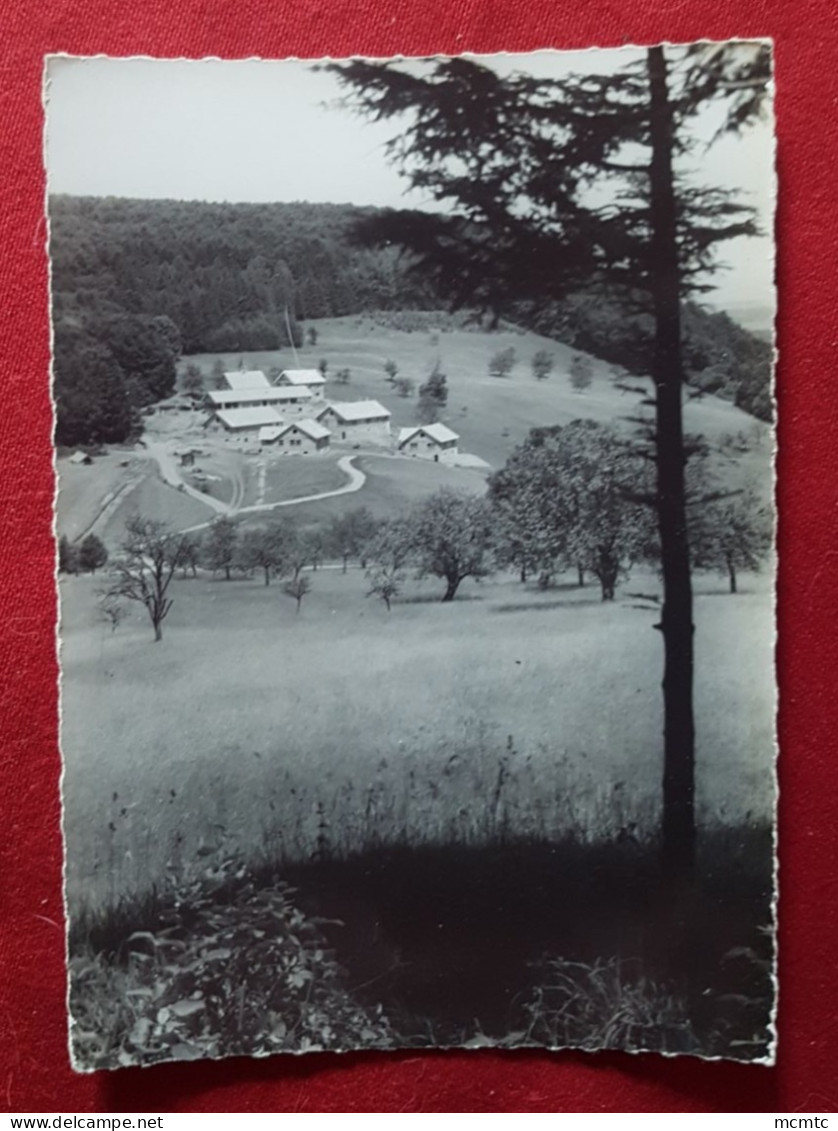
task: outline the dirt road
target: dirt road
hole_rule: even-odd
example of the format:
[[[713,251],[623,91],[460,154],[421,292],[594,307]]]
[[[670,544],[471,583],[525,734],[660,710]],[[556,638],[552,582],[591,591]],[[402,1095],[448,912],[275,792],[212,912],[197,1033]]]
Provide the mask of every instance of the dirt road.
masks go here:
[[[353,461],[357,456],[342,456],[337,462],[337,466],[348,475],[348,481],[339,488],[315,494],[298,497],[280,502],[257,504],[245,507],[226,506],[213,498],[212,502],[213,508],[230,516],[269,512],[279,508],[314,502],[359,491],[366,481],[365,473],[353,465]],[[204,529],[209,526],[212,520],[188,528],[182,533],[188,533]],[[196,496],[204,501],[208,501],[208,497],[193,491]],[[241,496],[238,496],[234,486],[234,501],[243,496],[243,486]]]

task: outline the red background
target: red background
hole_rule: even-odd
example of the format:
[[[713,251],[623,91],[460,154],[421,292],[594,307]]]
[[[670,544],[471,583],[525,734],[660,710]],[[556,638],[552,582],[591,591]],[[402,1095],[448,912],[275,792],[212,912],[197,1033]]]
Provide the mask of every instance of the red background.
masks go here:
[[[698,1111],[836,1111],[838,1011],[835,998],[838,834],[835,665],[838,612],[835,601],[836,367],[838,29],[831,0],[742,0],[724,6],[712,0],[595,0],[564,6],[549,0],[425,0],[420,6],[389,0],[297,0],[295,4],[220,0],[47,0],[41,5],[5,1],[0,66],[0,244],[5,254],[0,280],[3,405],[0,421],[2,480],[0,618],[2,835],[0,842],[0,1107],[26,1112],[223,1111],[387,1112]],[[43,208],[41,72],[45,52],[263,57],[516,50],[767,35],[775,37],[779,149],[780,425],[779,489],[781,565],[779,591],[781,715],[781,990],[779,1063],[774,1069],[648,1056],[470,1052],[323,1056],[171,1066],[82,1077],[71,1072],[66,1053],[53,588],[51,421],[46,378],[49,355]]]

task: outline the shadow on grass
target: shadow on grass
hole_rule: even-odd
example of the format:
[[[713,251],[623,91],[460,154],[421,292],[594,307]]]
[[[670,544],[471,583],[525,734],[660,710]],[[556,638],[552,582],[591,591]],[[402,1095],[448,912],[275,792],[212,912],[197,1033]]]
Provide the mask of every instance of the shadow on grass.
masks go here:
[[[400,605],[406,606],[413,605],[443,604],[441,592],[437,594],[422,594],[395,598],[392,602],[393,606]],[[458,604],[466,602],[477,602],[485,600],[484,594],[467,593],[456,595],[450,603],[453,604]]]
[[[770,830],[750,827],[704,833],[697,879],[674,887],[661,876],[657,847],[626,838],[595,845],[568,838],[561,842],[513,841],[476,845],[380,845],[344,858],[329,858],[326,846],[318,859],[263,867],[214,888],[210,897],[220,916],[241,929],[241,890],[269,892],[288,883],[302,915],[321,932],[325,949],[344,971],[346,992],[371,1016],[385,1016],[394,1033],[394,1047],[427,1048],[481,1042],[519,1043],[661,1049],[748,1060],[765,1056],[773,992],[769,973],[774,950],[771,932],[772,848]],[[95,923],[74,920],[71,952],[84,945],[118,963],[126,960],[131,934],[174,922],[172,900],[161,895],[134,907],[126,905]],[[177,937],[195,946],[198,914],[176,903]],[[607,1028],[608,1016],[624,1013],[630,1000],[638,1003],[628,1029]],[[567,1027],[567,998],[575,998],[572,1029]]]
[[[594,595],[573,600],[549,599],[506,603],[492,606],[490,612],[501,614],[529,611],[544,611],[556,609],[573,609],[591,607],[599,607],[607,603],[602,601],[601,597]]]

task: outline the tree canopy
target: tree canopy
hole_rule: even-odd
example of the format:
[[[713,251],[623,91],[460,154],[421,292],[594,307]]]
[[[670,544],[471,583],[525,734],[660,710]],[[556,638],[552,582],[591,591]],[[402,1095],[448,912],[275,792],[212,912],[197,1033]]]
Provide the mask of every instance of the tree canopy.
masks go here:
[[[535,570],[548,577],[559,569],[572,568],[595,575],[599,581],[603,600],[613,600],[618,580],[634,562],[647,555],[653,534],[650,509],[634,501],[643,481],[649,477],[647,465],[617,432],[592,421],[579,419],[565,426],[535,431],[490,480],[489,495],[493,507],[495,552],[501,564],[516,566],[524,575]]]
[[[442,488],[410,513],[410,527],[414,557],[418,565],[420,576],[429,574],[445,580],[447,586],[442,601],[452,601],[461,582],[468,577],[480,578],[488,572],[488,556],[491,534],[490,512],[486,500],[461,493],[449,488]]]

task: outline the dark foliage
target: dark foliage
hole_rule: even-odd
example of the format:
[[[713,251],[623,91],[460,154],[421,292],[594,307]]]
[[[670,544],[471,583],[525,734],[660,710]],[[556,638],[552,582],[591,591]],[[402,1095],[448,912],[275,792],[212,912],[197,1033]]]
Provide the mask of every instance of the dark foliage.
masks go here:
[[[106,316],[125,312],[135,315],[168,316],[179,330],[183,353],[273,349],[288,343],[286,308],[296,346],[302,344],[301,320],[345,315],[367,309],[394,309],[433,305],[429,286],[409,279],[395,249],[369,250],[350,245],[350,232],[359,219],[375,211],[344,205],[308,204],[236,204],[57,197],[50,199],[53,288],[56,316]]]
[[[87,331],[76,324],[58,322],[55,327],[54,356],[56,411],[56,443],[64,445],[95,444],[122,441],[132,432],[136,420],[129,398],[124,374],[110,350]]]
[[[447,376],[442,372],[439,362],[437,362],[426,382],[419,387],[418,396],[418,413],[420,420],[424,423],[433,423],[439,419],[447,403],[448,396]]]
[[[79,571],[94,573],[108,562],[108,551],[100,539],[95,534],[90,533],[82,541],[79,547],[76,561]]]
[[[78,554],[75,548],[69,540],[66,535],[62,535],[59,540],[58,549],[58,571],[61,573],[76,573],[78,570]]]
[[[735,401],[736,405],[757,418],[768,421],[772,420],[771,381],[773,362],[771,345],[742,327],[725,313],[709,311],[692,300],[681,304],[681,337],[686,380],[692,387]],[[632,375],[647,375],[651,368],[654,337],[654,318],[647,300],[640,294],[607,295],[594,292],[571,295],[534,313],[522,307],[517,312],[518,319],[542,333],[560,340],[575,348],[617,365]]]

